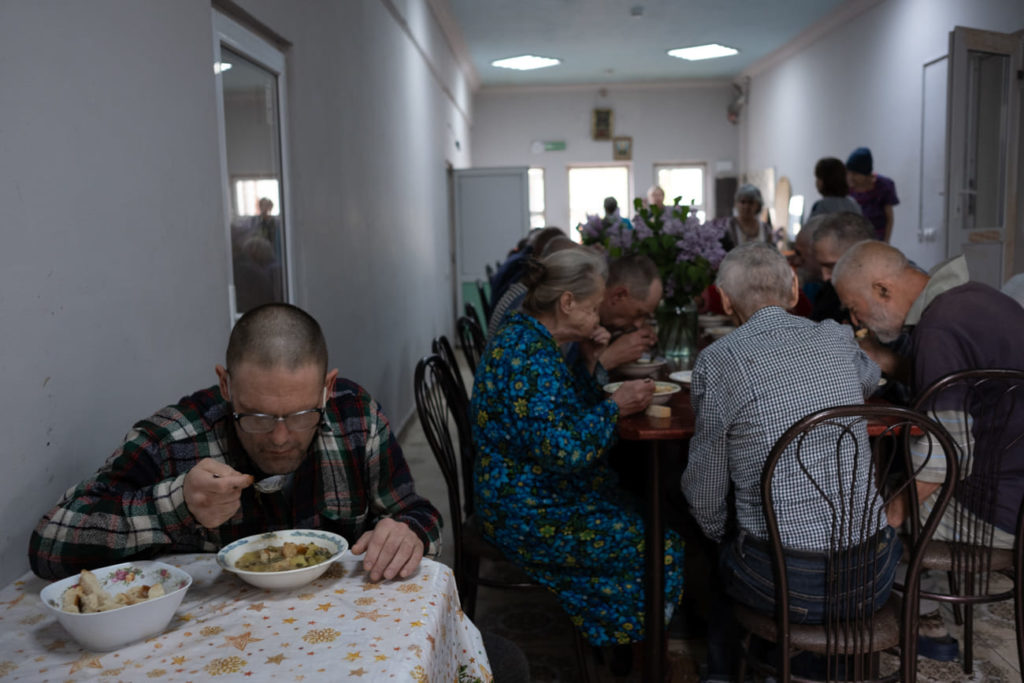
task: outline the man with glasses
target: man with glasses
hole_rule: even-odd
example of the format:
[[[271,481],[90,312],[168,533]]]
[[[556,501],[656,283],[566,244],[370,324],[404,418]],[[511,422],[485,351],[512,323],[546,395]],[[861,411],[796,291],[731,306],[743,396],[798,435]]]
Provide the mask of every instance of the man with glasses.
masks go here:
[[[423,556],[439,552],[439,512],[416,493],[405,459],[378,404],[359,386],[338,376],[337,368],[328,371],[326,343],[318,323],[304,311],[286,304],[268,304],[247,312],[232,329],[224,366],[215,366],[220,385],[197,392],[137,423],[97,474],[73,488],[42,519],[31,537],[29,556],[33,571],[42,578],[59,578],[90,568],[172,552],[213,552],[236,539],[267,531],[292,528],[324,529],[346,536],[354,554],[366,553],[364,566],[373,581],[411,576]]]

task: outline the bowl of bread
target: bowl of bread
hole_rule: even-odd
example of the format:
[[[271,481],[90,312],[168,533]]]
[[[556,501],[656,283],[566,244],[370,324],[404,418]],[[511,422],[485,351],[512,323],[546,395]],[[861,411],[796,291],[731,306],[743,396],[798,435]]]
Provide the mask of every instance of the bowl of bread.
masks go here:
[[[251,536],[234,541],[220,550],[217,556],[218,564],[224,569],[237,575],[245,581],[257,587],[278,590],[286,590],[303,586],[322,576],[331,565],[348,550],[348,542],[344,537],[330,532],[307,529],[296,529],[269,532]]]
[[[111,651],[133,642],[157,635],[166,629],[192,582],[191,576],[181,569],[159,561],[138,561],[122,563],[92,570],[82,570],[79,574],[54,582],[42,589],[40,598],[70,635],[83,647],[92,651]]]

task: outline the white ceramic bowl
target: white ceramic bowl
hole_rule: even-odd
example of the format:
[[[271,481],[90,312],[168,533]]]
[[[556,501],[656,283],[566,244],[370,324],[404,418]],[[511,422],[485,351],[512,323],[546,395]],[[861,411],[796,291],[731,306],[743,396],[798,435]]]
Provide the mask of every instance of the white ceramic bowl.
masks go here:
[[[49,584],[40,593],[40,598],[70,635],[86,649],[94,651],[110,651],[136,641],[151,637],[164,631],[181,603],[193,579],[188,573],[174,566],[156,561],[127,562],[91,570],[104,590],[115,596],[139,585],[163,584],[165,592],[164,596],[107,611],[82,614],[70,613],[61,609],[61,600],[65,591],[79,583],[79,574]]]
[[[674,372],[669,375],[669,379],[684,385],[689,385],[692,380],[692,370],[682,370]]]
[[[320,577],[348,548],[348,542],[344,537],[330,532],[306,529],[295,529],[270,532],[246,537],[235,541],[222,548],[217,555],[218,564],[225,570],[234,573],[247,582],[258,587],[277,590],[284,590],[297,588],[307,584]],[[332,552],[331,558],[313,566],[275,572],[260,572],[237,569],[235,564],[245,553],[271,546],[280,546],[286,542],[300,543],[313,543]]]
[[[666,404],[672,395],[680,391],[681,387],[677,384],[670,382],[657,381],[654,395],[652,399],[652,404]],[[623,382],[615,382],[604,385],[603,389],[607,394],[611,395],[621,386]]]
[[[625,377],[630,378],[641,378],[653,376],[666,364],[665,358],[655,358],[646,362],[640,361],[624,364],[616,368],[615,371]]]

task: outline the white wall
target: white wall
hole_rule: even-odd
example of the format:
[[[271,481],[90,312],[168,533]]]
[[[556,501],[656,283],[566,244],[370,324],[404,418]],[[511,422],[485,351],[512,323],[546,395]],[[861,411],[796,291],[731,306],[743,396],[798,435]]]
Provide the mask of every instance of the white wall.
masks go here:
[[[591,140],[591,113],[594,108],[612,108],[614,134],[633,137],[632,186],[635,196],[643,196],[654,181],[654,164],[668,162],[706,162],[708,166],[708,208],[714,209],[713,180],[717,161],[729,161],[736,168],[738,157],[738,138],[736,128],[726,120],[726,108],[734,93],[729,84],[714,83],[701,85],[643,85],[607,87],[606,96],[600,96],[598,87],[583,87],[479,90],[474,100],[474,119],[472,132],[473,166],[529,166],[545,168],[547,223],[568,230],[576,227],[569,225],[567,168],[573,164],[614,163],[611,142]],[[532,141],[566,141],[566,151],[531,153]],[[593,212],[602,212],[602,207],[594,206]]]
[[[0,461],[5,475],[0,482],[0,584],[27,570],[26,545],[31,528],[61,493],[102,464],[134,420],[214,380],[212,366],[221,361],[229,330],[227,257],[218,156],[210,5],[208,0],[93,0],[88,2],[0,2],[0,238],[0,373],[4,389],[0,403]],[[445,164],[468,165],[469,90],[424,0],[406,0],[394,14],[388,0],[305,1],[299,9],[279,2],[245,2],[249,11],[295,44],[288,56],[290,130],[296,302],[322,319],[334,364],[381,399],[397,427],[412,412],[412,369],[433,336],[452,327]]]
[[[747,108],[742,113],[742,163],[746,168],[775,167],[777,176],[789,176],[795,194],[804,194],[810,202],[818,196],[814,188],[813,167],[818,158],[832,155],[844,160],[852,149],[864,145],[872,149],[875,170],[894,179],[901,202],[896,208],[892,243],[926,268],[944,259],[946,235],[940,231],[933,242],[919,242],[922,102],[923,65],[948,53],[948,33],[957,25],[1011,33],[1024,27],[1024,4],[1019,0],[885,0],[776,65],[753,74]],[[925,201],[941,201],[930,196]]]

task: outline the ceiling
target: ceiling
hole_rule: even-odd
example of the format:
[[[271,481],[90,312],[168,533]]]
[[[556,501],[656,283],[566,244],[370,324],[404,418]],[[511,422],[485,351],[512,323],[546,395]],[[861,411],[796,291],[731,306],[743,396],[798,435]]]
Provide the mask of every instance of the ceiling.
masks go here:
[[[542,85],[601,84],[688,79],[733,79],[748,67],[783,46],[848,0],[448,0],[473,64],[483,87]],[[739,55],[691,63],[666,55],[669,49],[715,42],[739,49]],[[523,54],[561,58],[562,65],[523,72],[492,67],[490,61]]]

